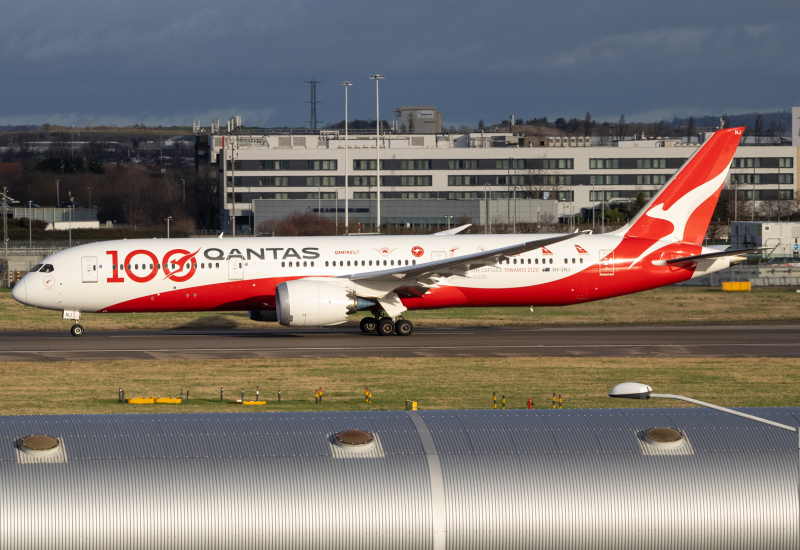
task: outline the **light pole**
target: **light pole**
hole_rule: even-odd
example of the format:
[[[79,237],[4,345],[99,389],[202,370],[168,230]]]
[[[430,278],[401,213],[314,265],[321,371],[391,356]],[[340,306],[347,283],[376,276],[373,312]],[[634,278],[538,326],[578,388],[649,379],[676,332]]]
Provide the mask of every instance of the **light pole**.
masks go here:
[[[593,176],[591,179],[591,190],[590,197],[592,204],[592,232],[595,233],[595,211],[596,209],[594,189],[595,179]]]
[[[798,450],[800,454],[800,429],[761,418],[730,409],[718,406],[683,396],[668,394],[658,394],[652,393],[652,388],[647,385],[630,382],[619,384],[611,389],[608,395],[614,398],[641,399],[658,398],[671,399],[683,401],[712,409],[789,431],[798,433]]]
[[[28,213],[29,221],[29,248],[32,248],[32,220],[31,216],[32,212],[32,200],[28,200],[29,205],[29,209],[31,211]]]
[[[485,234],[491,234],[491,228],[490,224],[489,201],[487,193],[487,190],[490,184],[487,182],[485,182],[484,189],[484,197],[486,208],[486,225]]]
[[[322,183],[318,184],[318,217],[322,218],[321,217],[321,184]]]
[[[170,236],[170,220],[174,219],[173,218],[172,216],[168,216],[165,221],[167,222],[167,237],[169,240]]]
[[[376,74],[369,78],[376,80],[376,86],[376,171],[377,179],[376,183],[377,187],[377,233],[381,233],[381,215],[380,192],[380,128],[379,105],[379,80],[384,79],[383,75]]]
[[[451,215],[446,215],[445,217],[447,220],[447,228],[449,231],[450,227],[450,220],[454,217]]]
[[[88,206],[91,210],[91,192],[93,188],[91,187],[87,187],[88,192],[89,191],[88,202]]]
[[[183,202],[185,205],[185,197],[186,199],[185,190],[185,179],[181,179],[183,187]]]
[[[72,223],[74,216],[74,198],[71,194],[71,192],[69,193],[70,207],[70,211],[69,234],[69,247],[71,248],[72,244],[71,243],[71,233]]]
[[[57,203],[56,207],[59,208],[61,207],[60,199],[60,195],[59,186],[60,180],[57,180]],[[55,222],[55,217],[54,220]]]
[[[345,154],[344,158],[345,166],[345,234],[349,233],[349,220],[348,187],[349,186],[348,177],[349,166],[348,165],[348,87],[352,85],[352,83],[348,81],[343,81],[340,85],[344,86],[345,92]],[[337,228],[338,226],[338,207],[337,209]],[[337,193],[337,201],[338,199],[338,191]]]
[[[516,234],[517,212],[517,203],[516,194],[517,188],[516,184],[513,188],[513,192],[514,212],[513,233]]]

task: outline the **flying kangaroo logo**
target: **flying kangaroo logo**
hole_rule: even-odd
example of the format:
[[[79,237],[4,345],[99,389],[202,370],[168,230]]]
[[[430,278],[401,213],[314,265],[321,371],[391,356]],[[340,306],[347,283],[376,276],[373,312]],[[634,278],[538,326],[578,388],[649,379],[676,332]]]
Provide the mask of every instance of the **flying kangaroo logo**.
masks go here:
[[[588,255],[589,253],[582,247],[576,244],[574,245],[577,251],[580,255]]]
[[[449,255],[451,258],[454,257],[455,252],[461,247],[457,247],[449,250]]]
[[[412,255],[417,258],[421,257],[424,253],[424,249],[423,248],[418,246],[414,246],[411,250]]]
[[[553,255],[553,254],[550,250],[543,246],[541,248],[542,254],[547,255]]]
[[[631,263],[630,267],[634,266],[643,258],[658,249],[683,239],[686,226],[691,216],[697,208],[712,196],[723,184],[728,170],[726,169],[707,182],[687,192],[668,208],[664,209],[664,203],[659,203],[645,212],[645,216],[666,221],[672,225],[672,232],[662,237],[641,254]]]
[[[183,282],[191,278],[194,274],[196,270],[195,264],[192,261],[200,249],[193,253],[180,249],[169,251],[163,258],[163,268],[165,275],[164,280],[170,279],[175,282]],[[185,254],[177,260],[171,260],[172,256],[176,254]],[[169,269],[169,264],[177,266],[171,272]],[[183,275],[177,275],[185,269],[188,271]]]

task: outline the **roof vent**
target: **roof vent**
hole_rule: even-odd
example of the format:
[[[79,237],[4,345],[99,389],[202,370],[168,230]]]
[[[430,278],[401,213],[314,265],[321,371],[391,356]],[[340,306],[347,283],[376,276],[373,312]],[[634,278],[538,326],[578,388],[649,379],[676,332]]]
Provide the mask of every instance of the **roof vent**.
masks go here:
[[[359,430],[347,430],[335,434],[334,439],[336,444],[341,447],[348,448],[368,449],[373,447],[375,438],[370,432]]]
[[[17,463],[67,463],[67,456],[63,438],[59,438],[48,435],[38,434],[34,434],[14,441],[16,459]]]
[[[684,435],[681,431],[668,427],[655,427],[648,429],[645,433],[645,441],[649,444],[664,449],[673,449],[682,446],[685,440]]]
[[[42,457],[55,455],[59,452],[60,443],[57,438],[47,435],[37,434],[39,435],[31,435],[21,440],[18,448],[24,453],[35,456]]]

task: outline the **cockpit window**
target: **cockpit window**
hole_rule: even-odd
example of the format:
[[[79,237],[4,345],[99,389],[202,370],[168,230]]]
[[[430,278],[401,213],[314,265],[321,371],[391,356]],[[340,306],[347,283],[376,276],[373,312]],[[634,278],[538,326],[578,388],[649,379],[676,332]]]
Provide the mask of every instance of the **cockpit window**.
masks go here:
[[[38,264],[32,267],[30,271],[31,272],[36,272],[40,270],[43,266],[42,264]]]
[[[43,273],[51,273],[54,271],[54,267],[50,264],[44,264],[40,271]]]

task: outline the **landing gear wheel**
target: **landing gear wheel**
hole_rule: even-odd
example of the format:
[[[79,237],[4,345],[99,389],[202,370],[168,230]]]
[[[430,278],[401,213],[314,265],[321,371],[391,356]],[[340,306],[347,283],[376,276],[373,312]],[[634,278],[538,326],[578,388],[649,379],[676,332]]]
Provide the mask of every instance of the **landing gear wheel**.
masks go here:
[[[73,337],[79,337],[83,335],[84,333],[84,328],[79,324],[75,324],[71,327],[70,331]]]
[[[374,317],[366,317],[361,320],[360,325],[361,330],[366,334],[373,334],[377,332],[377,328],[378,322]]]
[[[394,334],[395,330],[395,323],[389,318],[382,318],[378,323],[377,331],[380,335],[384,336],[388,336]]]
[[[412,334],[414,329],[412,322],[404,319],[400,319],[396,324],[395,329],[397,335],[402,336],[408,336]]]

